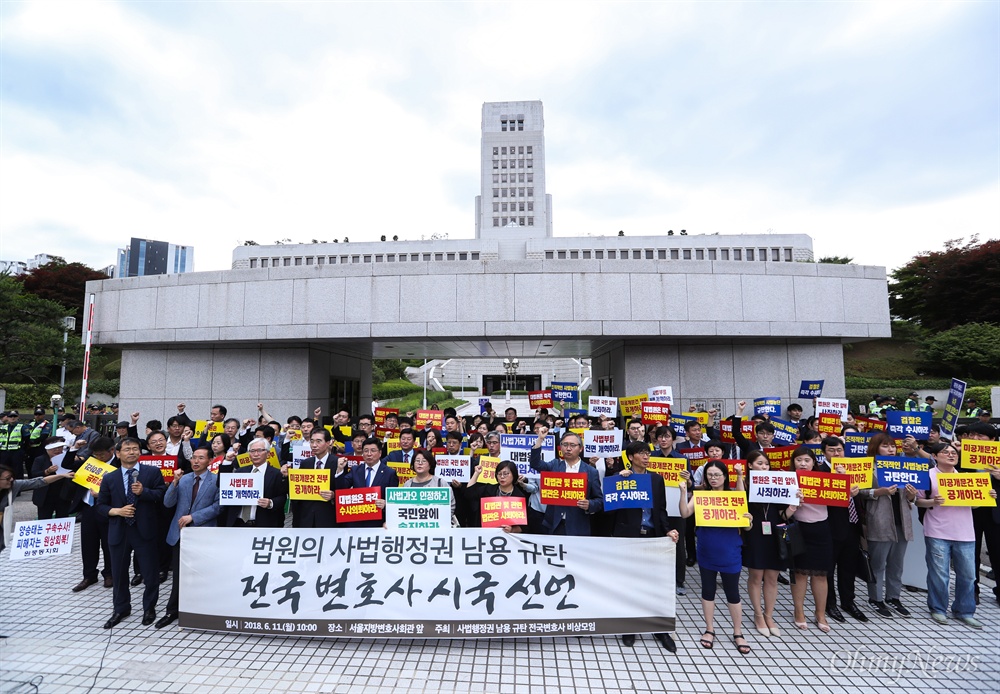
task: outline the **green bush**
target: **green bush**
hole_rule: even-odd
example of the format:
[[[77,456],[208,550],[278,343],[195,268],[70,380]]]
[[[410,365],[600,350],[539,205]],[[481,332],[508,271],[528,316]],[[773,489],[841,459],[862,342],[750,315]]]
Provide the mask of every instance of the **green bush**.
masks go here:
[[[850,389],[870,390],[885,395],[890,393],[885,392],[892,389],[905,389],[907,393],[913,390],[929,389],[934,390],[949,389],[951,384],[951,378],[882,379],[848,376],[845,380],[845,388]]]
[[[991,410],[991,414],[995,417],[999,415],[992,413],[991,396],[991,386],[976,386],[966,388],[965,398],[967,402],[970,397],[976,398],[979,407]]]
[[[419,392],[383,402],[379,401],[380,406],[398,408],[400,412],[415,411],[423,408],[423,393]],[[434,406],[439,409],[444,409],[448,407],[458,407],[467,403],[467,400],[456,399],[450,391],[427,391],[427,401],[428,407]]]
[[[405,380],[400,379],[385,381],[385,382],[377,385],[373,385],[372,394],[374,399],[380,401],[387,399],[403,397],[415,392],[422,391],[423,387]]]
[[[104,393],[114,397],[117,401],[120,391],[120,379],[115,378],[111,379],[93,379],[88,382],[88,393]]]
[[[6,408],[22,410],[29,409],[41,404],[47,407],[50,401],[50,396],[59,392],[58,385],[44,384],[35,384],[0,384],[0,389],[6,390]]]
[[[968,323],[933,335],[924,341],[918,356],[924,359],[938,371],[964,373],[980,377],[988,377],[1000,376],[1000,325],[985,323]]]

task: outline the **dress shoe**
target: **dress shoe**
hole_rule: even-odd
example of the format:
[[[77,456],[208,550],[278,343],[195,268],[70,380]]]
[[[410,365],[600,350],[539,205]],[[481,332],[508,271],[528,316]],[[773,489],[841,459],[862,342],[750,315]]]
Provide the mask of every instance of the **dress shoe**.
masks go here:
[[[629,647],[633,647],[636,639],[636,635],[630,634],[621,636],[623,645]]]
[[[789,585],[789,581],[787,577],[782,573],[779,573],[777,577],[777,582],[780,584],[785,585]]]
[[[172,623],[176,620],[178,616],[176,612],[168,612],[164,616],[155,623],[155,628],[160,629],[165,627]],[[627,637],[623,637],[623,642]],[[634,635],[632,638],[634,643]],[[627,646],[631,644],[626,643]]]
[[[685,562],[687,567],[693,567],[696,563],[696,558],[694,558],[688,557]]]
[[[168,571],[161,571],[159,574],[159,583],[162,584],[167,580],[168,576]]]
[[[79,583],[70,590],[75,593],[84,590],[90,586],[97,583],[97,579],[91,579],[85,578]]]
[[[110,619],[104,624],[104,629],[110,629],[120,623],[126,617],[130,616],[130,611],[126,612],[120,613],[114,613]]]
[[[110,576],[106,576],[103,580],[103,584],[105,588],[112,588],[113,586],[113,578]]]
[[[142,625],[147,626],[154,623],[156,619],[156,614],[154,610],[148,610],[144,612],[142,621]]]
[[[839,608],[835,605],[827,606],[826,612],[828,616],[836,621],[841,623],[845,622],[845,618]]]
[[[868,617],[859,609],[855,603],[850,603],[846,605],[842,605],[842,609],[853,618],[861,622],[869,622]]]
[[[130,585],[133,587],[140,585],[143,581],[141,574],[137,574],[130,580]]]
[[[677,648],[675,643],[670,635],[665,633],[657,633],[653,635],[663,648],[672,653],[676,653]]]

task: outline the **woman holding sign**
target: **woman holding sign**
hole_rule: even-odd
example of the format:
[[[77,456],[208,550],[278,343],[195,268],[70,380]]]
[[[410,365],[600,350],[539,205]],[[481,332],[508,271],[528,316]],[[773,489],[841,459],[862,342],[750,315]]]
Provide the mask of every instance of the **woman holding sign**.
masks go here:
[[[736,527],[696,526],[699,552],[697,558],[701,573],[702,585],[701,601],[706,624],[700,643],[703,648],[714,648],[714,625],[715,597],[717,577],[721,575],[729,611],[733,624],[733,641],[739,653],[745,655],[752,651],[742,634],[742,616],[739,581],[742,564],[741,550],[742,544],[741,529]],[[725,464],[715,459],[704,464],[704,490],[714,492],[729,491],[729,472]],[[694,515],[695,505],[688,500],[686,492],[687,483],[682,479],[678,483],[680,494],[680,515],[686,518]],[[737,463],[734,467],[737,474],[737,491],[744,491],[743,466]],[[753,525],[753,519],[749,512],[743,516]]]
[[[832,555],[833,551],[832,536],[828,521],[828,508],[824,505],[802,503],[798,506],[782,510],[781,518],[789,522],[794,517],[804,540],[805,552],[795,557],[793,571],[803,579],[792,583],[795,626],[802,630],[808,629],[804,608],[805,595],[807,587],[805,577],[809,579],[815,606],[814,624],[824,633],[831,631],[826,619],[826,609],[828,589],[827,575],[832,566]],[[817,471],[818,462],[812,449],[801,446],[792,452],[792,463],[796,471],[808,472]]]
[[[869,603],[878,614],[884,617],[893,617],[890,607],[903,617],[911,616],[900,600],[905,553],[908,545],[913,539],[911,510],[918,491],[909,483],[902,494],[897,486],[879,487],[873,479],[876,486],[862,491],[859,497],[865,500],[866,521],[865,532],[875,583],[868,586]],[[867,451],[868,457],[885,456],[897,456],[895,441],[887,433],[879,432],[871,438]],[[909,456],[916,455],[917,444],[913,437],[907,437],[904,443],[904,453]]]
[[[468,494],[470,498],[478,501],[484,498],[513,496],[524,498],[526,508],[528,503],[528,498],[537,490],[537,486],[520,477],[517,467],[512,461],[504,460],[497,464],[495,470],[496,484],[478,483],[478,479],[482,469],[480,465],[476,465],[468,486]],[[505,525],[501,527],[504,532],[511,533],[522,533],[527,531],[528,525],[519,525],[513,526]]]
[[[410,465],[416,476],[407,480],[402,487],[441,487],[448,488],[450,493],[451,523],[452,527],[460,527],[456,515],[456,501],[449,482],[442,480],[435,475],[436,462],[432,453],[425,448],[419,448],[414,451]]]
[[[748,507],[753,519],[752,527],[744,532],[743,565],[748,568],[749,574],[747,586],[754,612],[755,629],[763,636],[780,636],[781,632],[773,618],[773,612],[777,599],[779,571],[786,569],[786,563],[779,557],[777,527],[782,522],[781,511],[788,513],[794,512],[794,506],[787,506],[783,504],[751,502]],[[747,457],[747,465],[750,471],[770,471],[769,460],[763,451],[750,451]],[[763,592],[763,609],[761,604]]]

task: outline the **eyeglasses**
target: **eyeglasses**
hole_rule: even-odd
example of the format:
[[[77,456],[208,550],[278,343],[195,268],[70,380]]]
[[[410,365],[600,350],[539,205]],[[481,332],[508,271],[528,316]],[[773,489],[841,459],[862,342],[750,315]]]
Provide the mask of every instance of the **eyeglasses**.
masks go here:
[[[570,442],[562,442],[560,447],[580,447],[581,445],[582,444]]]
[[[0,482],[5,482],[12,481],[13,477],[8,475],[0,477]]]
[[[726,476],[722,473],[718,472],[708,472],[710,473],[706,473],[706,477],[713,478],[721,478]]]

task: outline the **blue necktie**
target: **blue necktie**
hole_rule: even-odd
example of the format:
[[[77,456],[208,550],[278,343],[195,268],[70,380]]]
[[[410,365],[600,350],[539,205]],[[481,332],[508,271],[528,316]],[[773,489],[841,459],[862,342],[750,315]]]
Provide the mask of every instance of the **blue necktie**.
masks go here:
[[[367,468],[366,477],[366,486],[369,487],[371,486],[372,478],[372,471],[373,471],[372,467]]]
[[[136,501],[136,497],[131,488],[135,481],[137,471],[133,469],[128,471],[127,475],[128,477],[128,483],[126,486],[126,499],[127,505],[134,505]],[[129,526],[133,526],[135,522],[135,517],[133,516],[125,519],[126,524]]]

